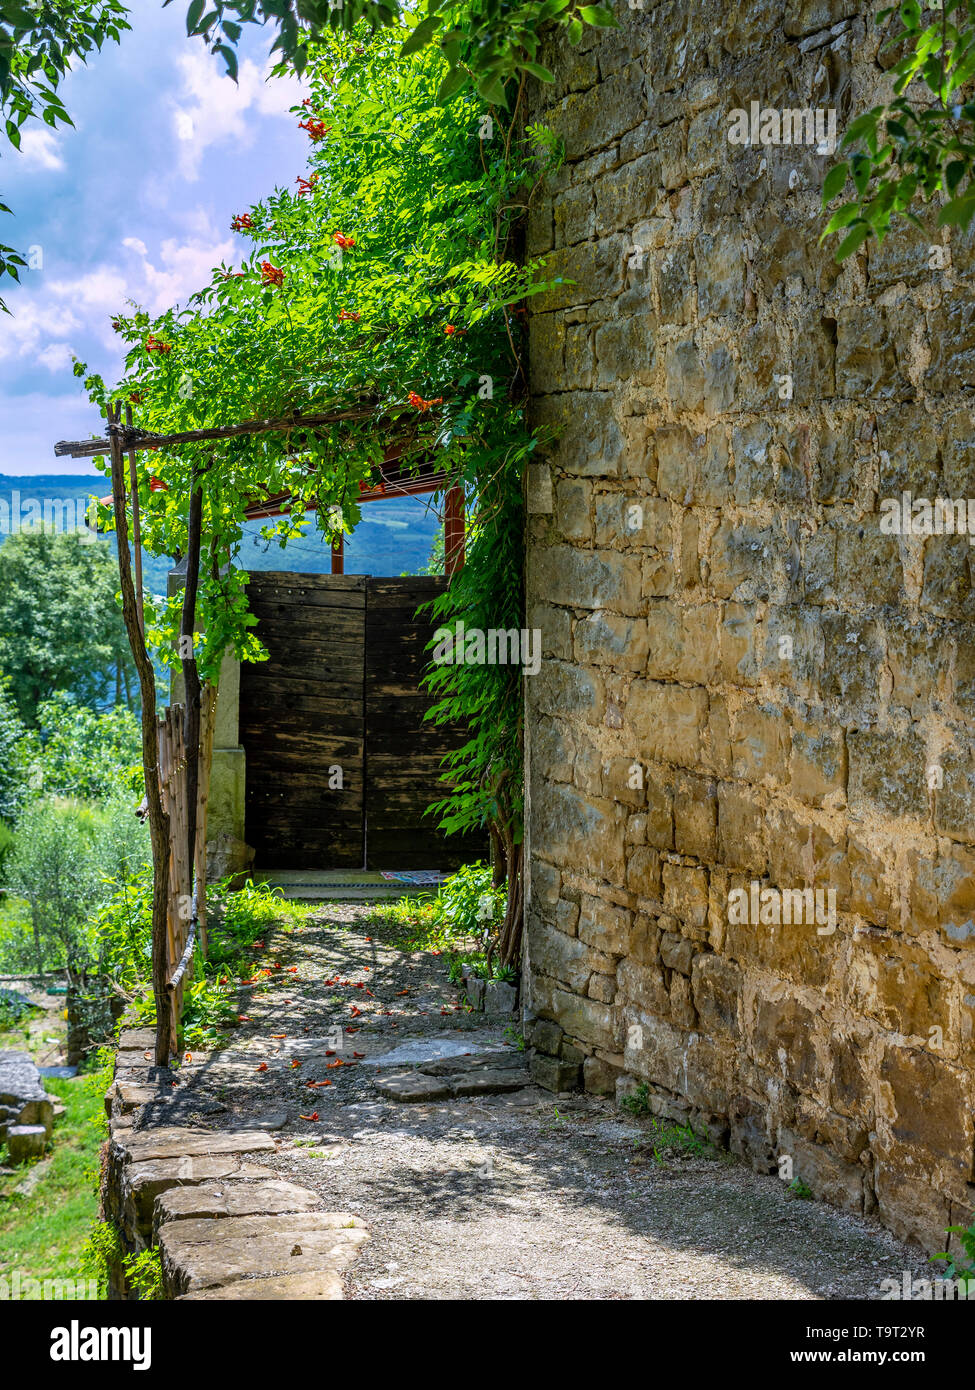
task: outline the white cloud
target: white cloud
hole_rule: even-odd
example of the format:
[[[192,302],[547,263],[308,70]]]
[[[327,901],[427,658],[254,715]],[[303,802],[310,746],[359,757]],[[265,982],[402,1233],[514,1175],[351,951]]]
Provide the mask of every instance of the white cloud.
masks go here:
[[[232,256],[234,249],[233,239],[229,237],[217,243],[196,238],[185,241],[168,238],[160,246],[157,265],[152,264],[147,255],[143,256],[142,268],[145,287],[140,299],[151,312],[159,312],[177,302],[182,301],[209,282],[213,267]]]
[[[245,149],[254,143],[256,123],[252,115],[290,117],[289,107],[300,102],[310,89],[296,79],[288,78],[266,80],[272,66],[269,59],[263,70],[248,59],[240,64],[237,84],[221,73],[215,59],[203,50],[182,54],[178,61],[182,85],[173,100],[172,116],[180,171],[189,182],[198,179],[201,159],[209,146],[232,140],[237,149]]]
[[[81,329],[81,322],[67,305],[52,302],[43,291],[31,297],[21,296],[16,299],[13,316],[5,317],[0,342],[0,358],[27,358],[40,361],[40,353],[54,340],[62,340]]]
[[[84,307],[88,312],[87,317],[91,318],[98,314],[111,314],[122,310],[130,281],[119,271],[104,265],[95,268],[85,274],[72,279],[51,281],[50,293],[60,300],[68,299],[71,303]]]
[[[64,343],[51,343],[37,354],[36,361],[52,371],[60,371],[70,366],[73,354],[69,346]]]
[[[109,264],[98,265],[80,276],[42,281],[34,294],[16,297],[13,317],[4,320],[0,341],[0,359],[25,359],[54,372],[68,368],[72,355],[87,356],[82,347],[94,336],[115,354],[120,344],[110,325],[115,314],[128,312],[127,300],[133,300],[155,315],[187,297],[210,281],[212,267],[231,258],[235,247],[231,236],[219,241],[210,227],[210,236],[165,239],[152,257],[142,239],[128,236],[120,243],[129,253],[124,271]]]
[[[65,168],[64,160],[60,156],[57,137],[51,129],[44,127],[30,127],[22,132],[20,151],[28,166],[50,170],[61,170]]]

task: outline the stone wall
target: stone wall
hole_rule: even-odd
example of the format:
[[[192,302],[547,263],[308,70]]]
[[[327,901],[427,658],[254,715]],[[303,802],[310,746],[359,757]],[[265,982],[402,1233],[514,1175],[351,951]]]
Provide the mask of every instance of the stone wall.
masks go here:
[[[888,89],[871,15],[844,0],[748,0],[742,5],[645,0],[642,9],[618,8],[620,31],[591,31],[578,49],[554,48],[557,85],[532,91],[529,112],[563,136],[567,161],[532,205],[527,248],[567,281],[532,304],[530,358],[535,421],[562,431],[529,481],[529,624],[542,630],[546,661],[528,686],[530,885],[527,1018],[537,1078],[554,1089],[625,1090],[645,1082],[653,1111],[703,1124],[761,1171],[799,1175],[816,1194],[855,1212],[875,1213],[898,1234],[942,1250],[946,1225],[972,1220],[975,1065],[975,597],[967,535],[885,535],[880,526],[882,498],[975,498],[975,319],[969,238],[902,230],[839,268],[819,241],[821,179],[831,160],[811,148],[733,145],[726,137],[732,108],[836,108],[839,130]],[[837,927],[732,922],[729,893],[757,888],[835,890]]]

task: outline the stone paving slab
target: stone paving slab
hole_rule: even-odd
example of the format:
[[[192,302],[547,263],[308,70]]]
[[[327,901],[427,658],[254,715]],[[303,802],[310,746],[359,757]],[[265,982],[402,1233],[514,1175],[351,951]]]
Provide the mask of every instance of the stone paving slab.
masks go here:
[[[157,1228],[168,1222],[195,1219],[214,1219],[255,1215],[293,1214],[316,1210],[321,1205],[319,1197],[312,1189],[279,1179],[247,1183],[236,1181],[210,1181],[190,1187],[174,1187],[161,1194],[155,1203],[154,1224]]]
[[[119,1035],[118,1046],[120,1051],[134,1049],[154,1051],[155,1046],[155,1030],[151,1028],[124,1028]]]
[[[432,1101],[451,1098],[453,1094],[450,1084],[444,1080],[429,1076],[419,1071],[413,1070],[386,1076],[376,1082],[376,1088],[384,1095],[398,1102]]]
[[[273,1179],[277,1176],[274,1171],[261,1165],[241,1161],[240,1156],[233,1155],[165,1158],[127,1165],[121,1176],[121,1198],[131,1226],[144,1235],[151,1227],[155,1203],[160,1194],[171,1189],[193,1187],[211,1180],[231,1180],[240,1181]]]
[[[525,1054],[515,1051],[493,1051],[472,1055],[447,1058],[434,1062],[422,1063],[420,1069],[428,1075],[453,1075],[457,1073],[487,1069],[494,1070],[516,1070],[527,1071],[527,1062]]]
[[[312,1212],[293,1216],[250,1216],[215,1219],[190,1219],[165,1223],[158,1232],[164,1284],[171,1297],[203,1289],[228,1285],[247,1276],[312,1275],[338,1275],[350,1262],[369,1233],[351,1213]]]
[[[216,1300],[253,1301],[341,1301],[344,1297],[341,1275],[335,1272],[326,1271],[313,1274],[299,1274],[237,1279],[226,1285],[202,1289],[178,1297],[177,1301],[212,1301]]]
[[[155,1159],[178,1159],[189,1157],[252,1153],[273,1153],[275,1149],[274,1141],[267,1132],[256,1130],[208,1131],[185,1128],[161,1128],[149,1131],[139,1131],[114,1140],[124,1149],[127,1160],[135,1163]]]
[[[453,1094],[459,1096],[470,1096],[494,1094],[518,1091],[526,1087],[529,1083],[528,1071],[509,1069],[474,1071],[456,1078],[451,1081]]]
[[[428,1102],[465,1096],[491,1095],[522,1090],[530,1084],[529,1074],[523,1067],[513,1068],[482,1068],[431,1075],[432,1068],[414,1069],[376,1078],[375,1086],[381,1094],[401,1103]]]

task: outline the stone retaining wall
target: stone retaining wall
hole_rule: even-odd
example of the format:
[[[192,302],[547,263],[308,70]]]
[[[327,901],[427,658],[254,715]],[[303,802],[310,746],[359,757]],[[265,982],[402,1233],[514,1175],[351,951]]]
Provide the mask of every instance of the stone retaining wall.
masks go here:
[[[605,1092],[643,1084],[657,1114],[697,1118],[760,1170],[800,1176],[820,1197],[879,1217],[900,1235],[943,1250],[945,1226],[972,1221],[975,1072],[975,596],[968,536],[884,534],[879,525],[883,498],[975,498],[975,310],[970,239],[903,229],[839,268],[818,241],[824,157],[812,148],[734,145],[726,139],[732,108],[836,108],[839,130],[889,89],[871,15],[845,0],[749,0],[743,5],[646,1],[639,9],[617,8],[621,31],[590,31],[580,48],[551,51],[558,83],[530,93],[529,114],[564,137],[567,161],[531,210],[527,250],[571,281],[532,303],[530,357],[535,419],[562,432],[529,481],[529,623],[543,632],[545,663],[528,684],[530,887],[527,1018],[539,1081]],[[835,891],[836,923],[783,924],[733,921],[728,895],[767,888]]]
[[[152,1067],[153,1030],[127,1029],[120,1036],[113,1083],[105,1097],[110,1133],[103,1161],[101,1215],[119,1231],[123,1255],[159,1249],[165,1299],[340,1300],[343,1296],[341,1274],[368,1235],[361,1220],[345,1212],[324,1211],[318,1193],[285,1180],[265,1164],[278,1147],[268,1128],[215,1127],[181,1124],[169,1073]],[[121,1263],[111,1271],[111,1299],[132,1298]],[[192,1066],[200,1072],[219,1057],[193,1057]]]

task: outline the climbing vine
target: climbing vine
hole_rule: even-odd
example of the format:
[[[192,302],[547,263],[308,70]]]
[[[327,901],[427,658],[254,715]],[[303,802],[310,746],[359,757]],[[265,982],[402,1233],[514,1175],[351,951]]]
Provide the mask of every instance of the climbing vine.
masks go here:
[[[541,261],[518,259],[515,231],[539,180],[560,158],[552,136],[535,126],[517,134],[518,97],[509,115],[487,108],[472,89],[458,95],[445,109],[437,102],[448,60],[429,45],[402,59],[401,48],[417,21],[408,18],[404,28],[328,36],[305,71],[312,93],[293,113],[308,139],[308,167],[292,183],[233,216],[241,252],[183,307],[152,317],[133,304],[112,321],[126,346],[124,376],[110,388],[80,362],[74,366],[96,404],[128,403],[140,429],[163,435],[257,419],[286,421],[287,428],[169,449],[140,449],[138,483],[144,542],[154,553],[186,554],[190,490],[201,494],[202,556],[195,655],[200,674],[215,680],[226,649],[243,661],[263,658],[238,560],[247,504],[269,494],[292,498],[288,511],[262,528],[268,541],[282,546],[312,523],[328,544],[360,520],[359,492],[372,485],[388,445],[396,443],[406,464],[430,461],[465,486],[474,518],[468,570],[439,605],[440,622],[477,612],[488,627],[522,627],[520,477],[535,443],[522,414],[526,382],[521,360],[523,301],[546,288]],[[520,803],[519,674],[454,666],[437,676],[438,718],[465,717],[473,729],[465,767],[452,766],[455,785],[438,809],[446,829],[494,826],[511,882],[519,877]],[[181,659],[179,601],[149,605],[147,639],[170,666]]]

